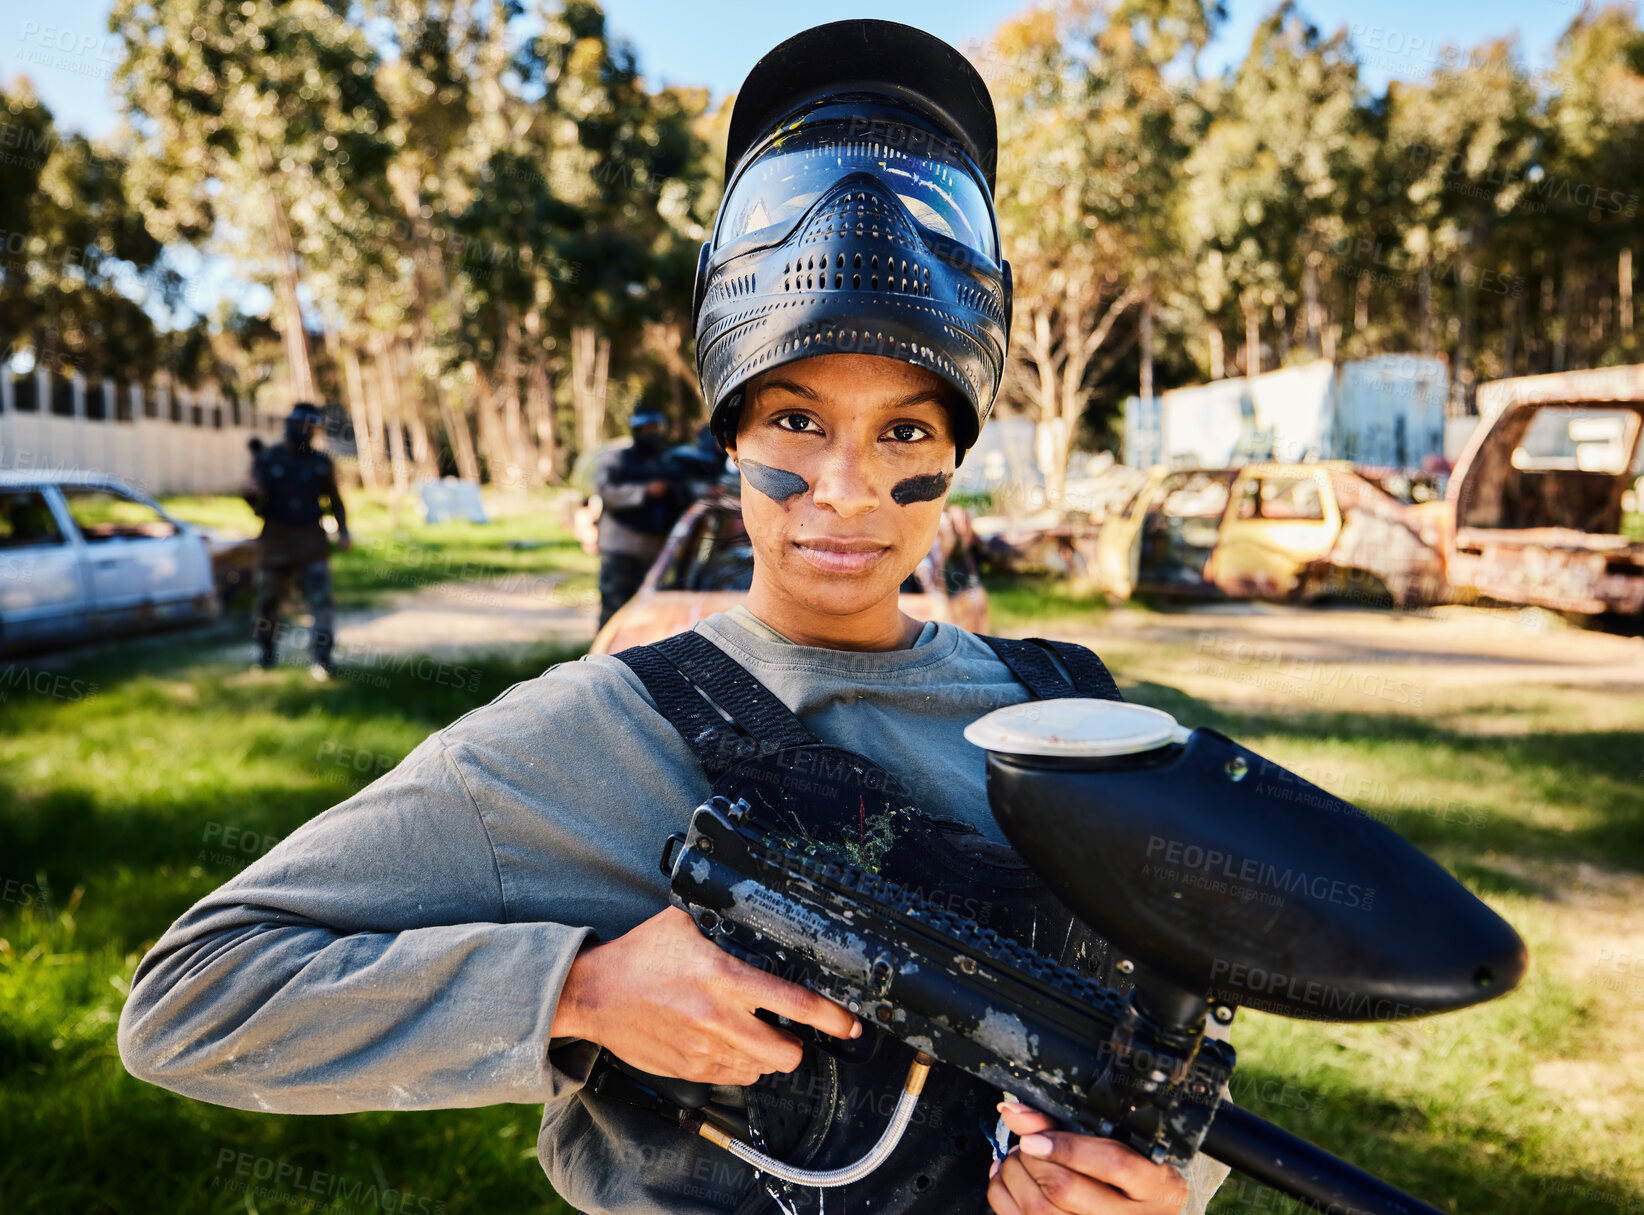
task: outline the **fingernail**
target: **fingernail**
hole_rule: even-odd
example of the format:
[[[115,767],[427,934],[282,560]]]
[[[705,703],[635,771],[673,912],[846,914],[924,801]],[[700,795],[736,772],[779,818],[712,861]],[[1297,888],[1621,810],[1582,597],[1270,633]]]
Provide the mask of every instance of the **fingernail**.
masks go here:
[[[852,1039],[859,1038],[863,1031],[863,1025],[859,1020],[853,1023],[850,1036]]]
[[[1002,1163],[1002,1159],[995,1159],[990,1168],[990,1179],[997,1175]]]
[[[1010,1113],[1021,1114],[1031,1112],[1030,1108],[1019,1102],[999,1102],[996,1108],[1003,1113]]]
[[[1050,1155],[1053,1149],[1053,1143],[1048,1137],[1038,1134],[1031,1134],[1022,1138],[1019,1143],[1020,1150],[1029,1156],[1042,1157]]]

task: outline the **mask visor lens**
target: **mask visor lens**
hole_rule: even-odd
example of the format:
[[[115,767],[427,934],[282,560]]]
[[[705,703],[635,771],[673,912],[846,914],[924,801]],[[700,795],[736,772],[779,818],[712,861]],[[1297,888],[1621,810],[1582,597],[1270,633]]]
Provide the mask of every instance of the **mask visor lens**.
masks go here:
[[[897,196],[914,220],[940,237],[956,242],[996,263],[997,259],[992,212],[985,190],[962,153],[920,129],[882,123],[826,121],[780,135],[747,164],[735,180],[723,204],[715,243],[718,248],[769,228],[784,233],[828,190],[846,176],[861,171],[872,175]],[[895,139],[897,132],[908,133],[909,139]]]

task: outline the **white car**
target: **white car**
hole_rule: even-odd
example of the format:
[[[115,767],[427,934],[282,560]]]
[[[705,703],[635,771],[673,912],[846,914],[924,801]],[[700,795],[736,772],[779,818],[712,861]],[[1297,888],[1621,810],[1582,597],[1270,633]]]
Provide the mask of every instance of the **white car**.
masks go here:
[[[218,600],[208,539],[199,529],[170,517],[152,499],[113,478],[92,472],[0,471],[0,651],[14,651],[48,644],[110,636],[169,624],[210,619],[218,613]]]

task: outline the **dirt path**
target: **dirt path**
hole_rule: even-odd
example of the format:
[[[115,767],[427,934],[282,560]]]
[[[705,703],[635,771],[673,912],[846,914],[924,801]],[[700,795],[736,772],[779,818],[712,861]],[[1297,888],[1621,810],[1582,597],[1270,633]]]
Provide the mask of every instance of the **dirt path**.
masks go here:
[[[492,651],[535,645],[587,645],[594,637],[598,616],[597,594],[561,591],[545,579],[533,578],[520,585],[506,581],[439,584],[393,596],[378,607],[338,613],[338,659],[347,663],[349,653],[417,652],[438,655]]]
[[[1588,696],[1602,717],[1644,694],[1644,639],[1581,630],[1540,609],[1501,610],[1449,607],[1422,614],[1300,608],[1265,604],[1226,604],[1160,613],[1125,607],[1095,618],[1086,626],[1056,621],[1057,634],[1099,650],[1123,679],[1173,684],[1189,694],[1232,706],[1254,707],[1260,704],[1329,711],[1450,711],[1525,694],[1556,697]],[[1587,719],[1585,729],[1610,723]]]

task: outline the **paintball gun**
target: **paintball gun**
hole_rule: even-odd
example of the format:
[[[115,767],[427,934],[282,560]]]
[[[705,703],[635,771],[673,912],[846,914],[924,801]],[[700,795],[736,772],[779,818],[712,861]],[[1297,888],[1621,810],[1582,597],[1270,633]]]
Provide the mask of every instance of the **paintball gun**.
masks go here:
[[[774,1177],[809,1186],[840,1185],[864,1177],[888,1157],[910,1122],[929,1066],[938,1060],[984,1080],[1073,1129],[1120,1140],[1154,1161],[1183,1165],[1200,1151],[1315,1210],[1362,1215],[1436,1215],[1435,1209],[1221,1098],[1234,1069],[1234,1050],[1204,1031],[1211,1020],[1227,1025],[1241,1005],[1285,1016],[1334,1021],[1381,1021],[1459,1009],[1506,993],[1523,977],[1528,955],[1516,931],[1432,860],[1377,820],[1210,728],[1186,729],[1164,712],[1121,702],[1065,698],[997,710],[967,727],[966,738],[985,749],[991,811],[1014,849],[1071,910],[1109,943],[1134,986],[1126,995],[833,853],[803,847],[740,803],[717,797],[693,811],[687,832],[669,837],[661,857],[672,898],[720,948],[832,998],[914,1049],[914,1060],[883,1136],[860,1161],[825,1173],[794,1168],[741,1141],[691,1085],[623,1068],[625,1083],[692,1130]]]

